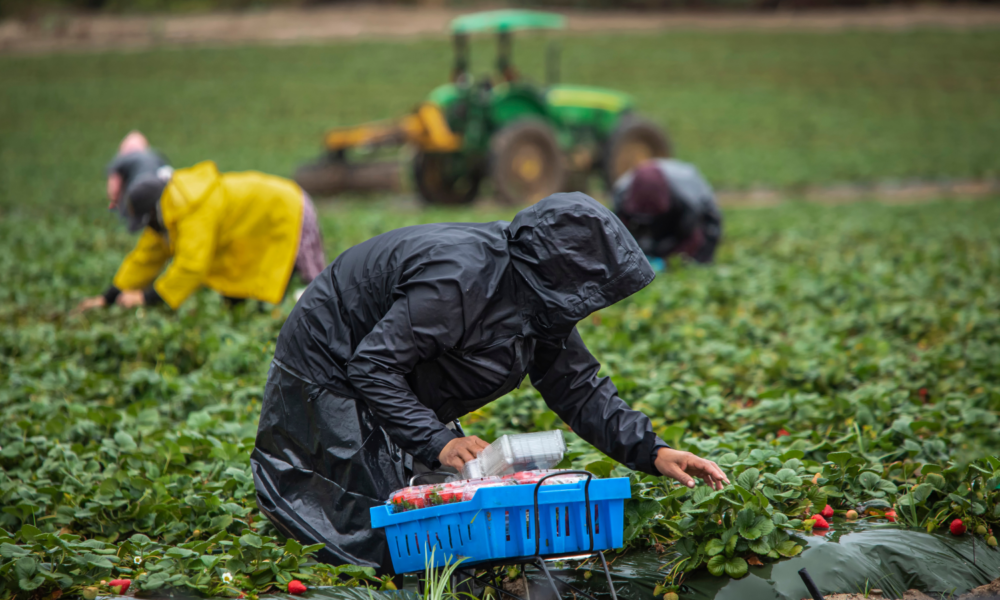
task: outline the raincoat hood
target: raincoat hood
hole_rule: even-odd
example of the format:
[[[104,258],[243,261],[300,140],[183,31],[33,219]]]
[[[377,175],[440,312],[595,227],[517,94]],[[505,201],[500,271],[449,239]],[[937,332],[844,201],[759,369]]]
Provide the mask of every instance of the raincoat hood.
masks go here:
[[[654,279],[654,271],[637,244],[620,220],[609,210],[587,195],[578,192],[555,194],[518,213],[507,228],[509,250],[513,267],[526,285],[524,300],[529,306],[532,333],[546,337],[566,338],[578,321],[639,291]]]

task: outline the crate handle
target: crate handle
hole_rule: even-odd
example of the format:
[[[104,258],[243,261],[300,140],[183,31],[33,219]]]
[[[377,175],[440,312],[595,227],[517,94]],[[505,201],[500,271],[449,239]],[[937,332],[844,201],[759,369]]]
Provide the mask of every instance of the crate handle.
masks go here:
[[[457,475],[456,473],[445,471],[437,470],[435,471],[428,471],[414,475],[410,478],[409,483],[410,486],[413,486],[418,478],[435,475],[440,476],[445,476],[449,477]]]
[[[536,483],[533,494],[534,508],[534,515],[536,538],[536,547],[535,556],[540,555],[540,525],[538,505],[538,493],[541,486],[546,479],[554,476],[572,474],[586,475],[587,477],[584,488],[586,507],[587,528],[590,540],[590,544],[588,552],[593,552],[594,544],[594,530],[591,518],[589,495],[589,486],[590,482],[593,478],[593,474],[587,471],[579,470],[573,470],[571,471],[561,471],[544,476]]]

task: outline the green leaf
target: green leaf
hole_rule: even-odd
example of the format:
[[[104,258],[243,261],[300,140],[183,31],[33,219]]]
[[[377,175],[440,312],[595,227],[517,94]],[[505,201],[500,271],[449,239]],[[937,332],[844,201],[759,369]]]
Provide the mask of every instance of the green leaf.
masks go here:
[[[789,468],[782,468],[774,475],[780,483],[790,486],[798,486],[802,484],[802,479],[796,475],[795,471]]]
[[[752,551],[760,555],[767,555],[772,549],[771,545],[767,537],[761,537],[760,539],[751,541],[749,546]]]
[[[746,490],[752,491],[758,480],[761,472],[755,467],[750,467],[737,476],[736,483]]]
[[[124,451],[131,452],[137,449],[138,447],[131,435],[124,431],[118,431],[113,438],[117,445]]]
[[[748,573],[748,564],[744,559],[738,556],[728,558],[724,565],[724,569],[726,574],[735,579],[738,579],[744,576]]]
[[[30,551],[24,548],[8,543],[2,543],[0,546],[0,556],[8,559],[16,557],[26,556],[30,554]]]
[[[714,556],[723,552],[725,548],[725,544],[722,540],[717,538],[713,538],[706,543],[705,549],[705,553],[709,556]]]
[[[36,573],[38,565],[37,560],[32,556],[24,556],[16,561],[15,566],[15,572],[18,578],[23,579],[27,579],[32,577]]]
[[[782,557],[792,557],[798,555],[803,550],[802,546],[797,544],[791,540],[787,540],[778,544],[775,549]]]
[[[35,590],[45,582],[45,578],[40,575],[38,575],[30,579],[24,578],[19,579],[18,584],[21,590],[27,591],[31,591]]]
[[[585,470],[601,478],[606,478],[610,477],[611,473],[615,466],[611,461],[596,461],[586,465]]]
[[[710,558],[706,565],[709,572],[715,576],[721,576],[726,572],[725,568],[727,563],[727,558],[723,555],[719,554]]]
[[[842,468],[854,457],[854,454],[850,452],[845,452],[840,451],[836,452],[832,452],[827,454],[827,460],[836,464]]]
[[[241,546],[246,547],[250,547],[258,549],[262,548],[262,540],[258,535],[254,534],[245,534],[239,538],[239,542]]]
[[[881,480],[881,478],[878,474],[868,471],[867,471],[860,474],[858,478],[858,483],[864,488],[868,490],[874,490]]]
[[[101,569],[111,569],[115,566],[108,558],[92,553],[87,553],[81,558],[90,566]]]

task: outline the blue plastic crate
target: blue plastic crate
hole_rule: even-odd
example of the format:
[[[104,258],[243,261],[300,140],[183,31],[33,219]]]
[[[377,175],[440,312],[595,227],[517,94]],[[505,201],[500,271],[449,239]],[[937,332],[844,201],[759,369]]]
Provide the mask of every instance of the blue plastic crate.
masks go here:
[[[395,572],[404,573],[424,570],[428,551],[433,550],[435,566],[442,566],[447,559],[468,558],[463,564],[536,555],[534,500],[535,485],[517,485],[479,489],[471,501],[431,507],[393,514],[388,505],[370,508],[372,527],[385,529]],[[588,535],[584,491],[586,480],[571,484],[545,485],[538,489],[539,525],[541,536],[539,554],[546,556],[590,551],[590,539]],[[623,547],[624,500],[630,497],[630,484],[627,478],[591,479],[589,490],[591,518],[594,525],[594,551]]]

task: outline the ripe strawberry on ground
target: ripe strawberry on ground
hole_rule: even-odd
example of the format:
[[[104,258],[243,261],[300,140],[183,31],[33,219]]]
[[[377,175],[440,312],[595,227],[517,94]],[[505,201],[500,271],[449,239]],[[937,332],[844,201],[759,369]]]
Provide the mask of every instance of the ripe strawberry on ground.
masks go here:
[[[966,533],[967,528],[964,524],[961,519],[956,519],[951,522],[949,527],[951,534],[956,536],[960,536]]]
[[[779,429],[777,433],[777,437],[783,437],[790,436],[790,432],[783,428]]]
[[[298,595],[304,593],[307,589],[305,585],[299,580],[293,580],[288,583],[287,589],[289,594]]]
[[[845,516],[847,520],[855,520],[858,518],[858,514],[856,510],[852,509],[846,512]]]
[[[831,506],[827,504],[820,513],[824,518],[828,519],[834,517],[834,511]]]
[[[108,585],[116,595],[122,595],[126,593],[130,587],[131,581],[130,579],[117,579],[109,582],[108,581]]]
[[[890,522],[895,522],[897,517],[896,513],[893,509],[889,509],[891,510],[886,511],[885,516]]]
[[[829,524],[824,517],[820,514],[815,514],[810,518],[815,521],[813,525],[813,529],[829,529]]]

